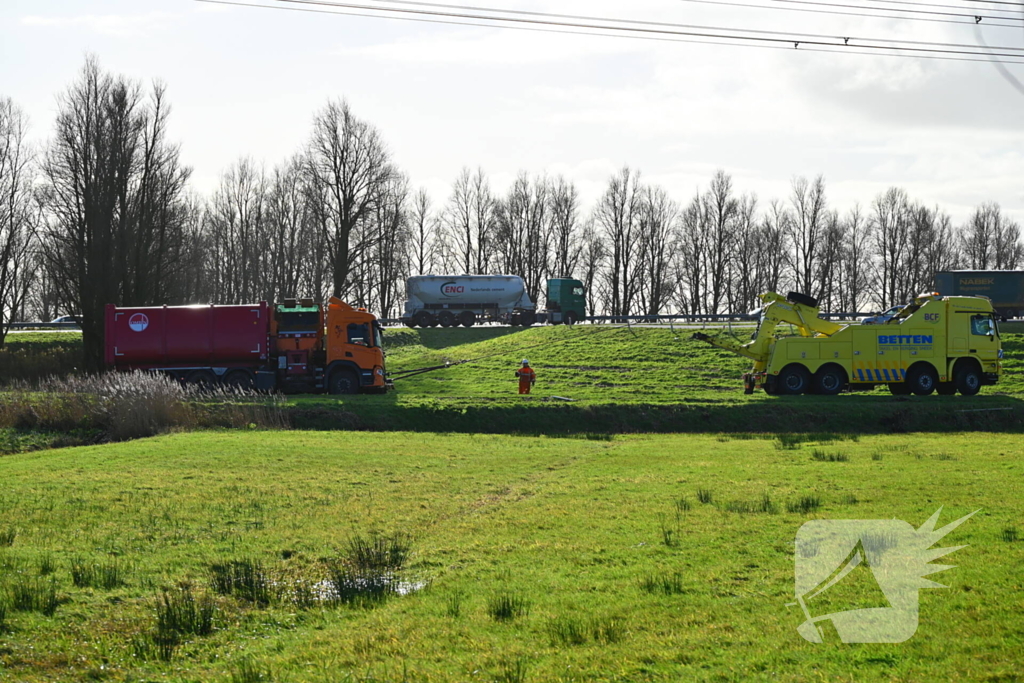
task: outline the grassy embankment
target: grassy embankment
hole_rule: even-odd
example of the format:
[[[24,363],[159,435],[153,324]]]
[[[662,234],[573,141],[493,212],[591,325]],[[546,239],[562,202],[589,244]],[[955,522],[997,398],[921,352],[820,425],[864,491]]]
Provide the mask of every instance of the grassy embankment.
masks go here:
[[[1024,600],[1019,571],[1024,555],[1020,534],[1023,494],[1018,436],[985,434],[874,436],[817,442],[792,437],[626,436],[587,440],[485,435],[262,433],[207,432],[0,458],[0,562],[0,593],[8,606],[0,639],[0,681],[315,681],[718,681],[781,680],[1013,681],[1024,666],[1020,612]],[[970,545],[941,561],[957,567],[932,577],[951,589],[922,591],[919,634],[903,645],[811,645],[797,635],[802,613],[793,606],[793,541],[799,525],[811,518],[904,519],[918,527],[942,504],[942,523],[982,509],[940,545]],[[394,541],[401,581],[426,586],[402,597],[386,591],[338,604],[316,600],[309,587],[356,563],[348,544],[375,531]]]
[[[562,327],[392,330],[387,334],[388,366],[392,373],[467,359],[475,362],[397,381],[396,391],[384,396],[291,396],[287,405],[293,425],[300,428],[551,434],[563,433],[796,432],[879,433],[984,429],[1005,431],[1024,428],[1024,334],[1004,334],[1006,375],[997,387],[985,388],[979,397],[892,397],[886,389],[835,397],[768,397],[762,393],[744,396],[739,377],[749,364],[739,356],[690,340],[693,329],[630,329],[601,326]],[[539,375],[532,396],[518,397],[514,372],[520,359],[528,357]],[[46,344],[67,345],[72,334],[40,334],[20,342],[45,354]],[[731,331],[740,341],[750,334],[747,326]],[[21,442],[37,437],[21,432]]]

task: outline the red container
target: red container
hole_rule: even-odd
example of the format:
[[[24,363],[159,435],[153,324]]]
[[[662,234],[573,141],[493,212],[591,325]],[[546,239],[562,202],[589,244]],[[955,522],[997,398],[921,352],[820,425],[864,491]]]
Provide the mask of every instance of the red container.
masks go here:
[[[107,304],[105,314],[105,359],[108,367],[128,368],[237,366],[262,364],[268,357],[270,315],[268,303],[262,302],[254,305],[223,306],[177,306],[122,308]]]

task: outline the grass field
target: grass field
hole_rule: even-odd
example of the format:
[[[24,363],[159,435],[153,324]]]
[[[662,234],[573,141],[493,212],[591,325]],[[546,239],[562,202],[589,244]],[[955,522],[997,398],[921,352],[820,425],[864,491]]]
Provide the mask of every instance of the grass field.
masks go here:
[[[589,439],[400,433],[207,432],[0,458],[0,581],[8,603],[0,643],[0,681],[474,681],[1019,680],[1024,654],[1021,518],[1024,493],[1018,436],[991,434],[868,436],[719,435],[621,436]],[[921,623],[918,635],[903,645],[811,645],[795,631],[803,618],[793,602],[794,537],[802,522],[813,518],[903,519],[918,527],[942,505],[941,524],[981,509],[943,543],[967,546],[945,560],[956,568],[932,577],[951,588],[921,591]],[[406,596],[387,591],[352,599],[319,600],[310,590],[353,563],[353,539],[389,541],[408,557],[389,564]]]

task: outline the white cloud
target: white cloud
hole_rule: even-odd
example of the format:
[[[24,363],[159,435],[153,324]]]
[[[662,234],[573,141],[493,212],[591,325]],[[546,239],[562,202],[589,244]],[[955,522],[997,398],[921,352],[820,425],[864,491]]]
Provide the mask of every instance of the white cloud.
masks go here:
[[[129,15],[110,14],[106,15],[54,16],[30,15],[22,18],[21,23],[26,26],[48,28],[83,28],[98,34],[117,37],[133,37],[143,35],[158,27],[165,25],[178,16],[164,12],[150,12],[145,14]]]

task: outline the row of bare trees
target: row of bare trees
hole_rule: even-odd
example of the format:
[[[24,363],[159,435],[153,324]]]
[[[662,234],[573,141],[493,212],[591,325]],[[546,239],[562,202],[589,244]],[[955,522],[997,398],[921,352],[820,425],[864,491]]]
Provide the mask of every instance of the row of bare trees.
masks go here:
[[[168,104],[163,84],[149,86],[103,71],[91,57],[74,83],[58,99],[58,112],[48,144],[38,149],[28,143],[26,117],[12,101],[0,98],[0,345],[12,319],[48,319],[62,313],[82,314],[87,362],[97,368],[102,362],[103,305],[228,303],[302,296],[339,296],[389,317],[399,315],[407,276],[430,273],[503,273],[523,276],[530,297],[541,302],[548,277],[573,276],[584,282],[592,312],[614,315],[682,312],[699,315],[750,310],[763,291],[796,289],[820,299],[825,309],[855,311],[887,306],[930,288],[935,271],[957,268],[1014,269],[1024,265],[1020,228],[993,203],[980,206],[966,223],[957,227],[943,210],[918,203],[896,186],[881,193],[866,206],[841,211],[829,202],[824,178],[794,178],[788,197],[761,203],[753,193],[738,193],[729,174],[718,170],[703,189],[681,203],[630,167],[613,174],[595,205],[588,211],[571,179],[520,174],[504,194],[494,191],[484,170],[464,168],[441,203],[413,187],[395,162],[379,131],[342,101],[331,101],[315,114],[307,141],[292,157],[269,169],[245,156],[229,166],[208,198],[192,192],[178,146],[167,140]]]

